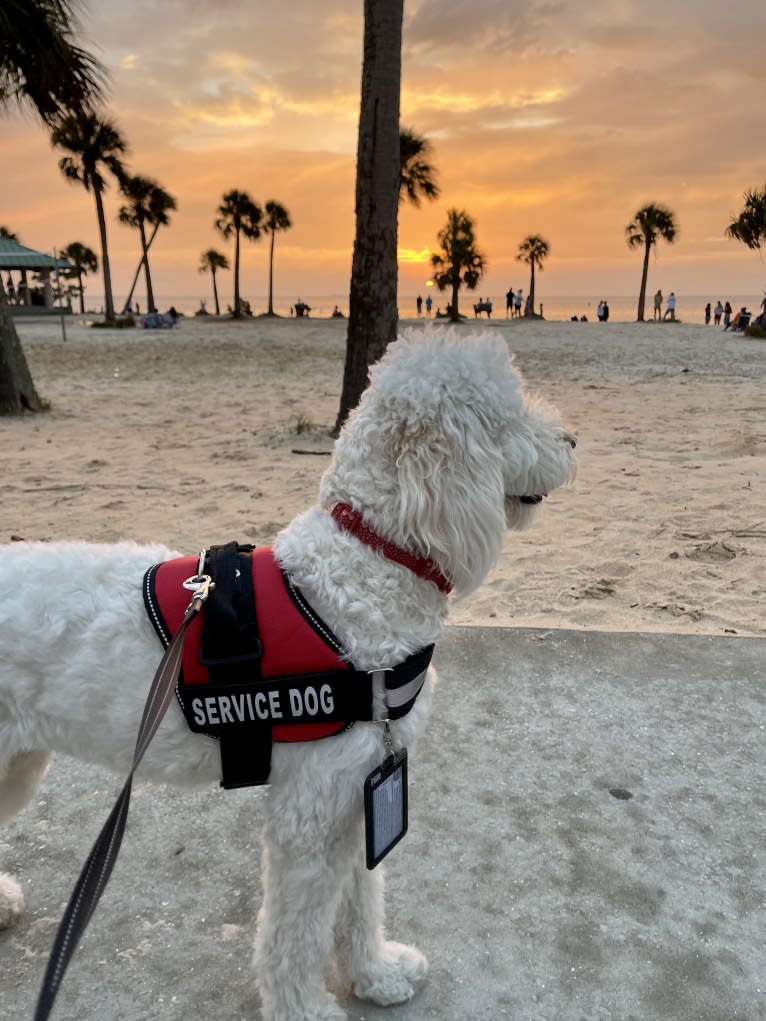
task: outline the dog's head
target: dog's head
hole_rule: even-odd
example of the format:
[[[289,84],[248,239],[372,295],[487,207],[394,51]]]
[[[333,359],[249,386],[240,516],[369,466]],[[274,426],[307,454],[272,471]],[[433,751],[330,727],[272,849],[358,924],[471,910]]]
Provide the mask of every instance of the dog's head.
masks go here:
[[[350,502],[383,537],[434,559],[462,596],[479,586],[497,559],[506,527],[525,527],[543,497],[573,476],[575,439],[559,425],[556,411],[524,392],[523,383],[502,338],[487,332],[464,337],[452,328],[406,329],[371,371],[370,384],[337,441],[333,459],[321,482],[320,501],[328,508],[337,502]]]

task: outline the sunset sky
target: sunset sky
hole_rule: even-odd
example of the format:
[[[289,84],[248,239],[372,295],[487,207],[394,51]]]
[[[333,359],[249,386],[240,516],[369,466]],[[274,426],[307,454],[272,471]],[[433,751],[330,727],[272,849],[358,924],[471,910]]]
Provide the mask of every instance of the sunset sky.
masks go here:
[[[681,294],[760,294],[766,285],[766,266],[758,254],[724,237],[725,227],[742,208],[743,191],[766,184],[766,4],[761,0],[582,0],[405,0],[401,122],[432,140],[442,197],[420,210],[404,207],[400,217],[400,292],[422,291],[448,207],[471,213],[490,270],[478,290],[500,297],[510,284],[527,287],[529,274],[514,260],[520,240],[532,232],[544,236],[551,253],[538,287],[541,296],[632,294],[638,290],[641,258],[624,243],[624,227],[647,201],[665,204],[676,213],[680,236],[674,247],[660,244],[648,283]],[[85,0],[81,40],[111,71],[107,109],[128,142],[130,171],[157,179],[178,201],[178,211],[154,244],[152,262],[157,294],[209,296],[209,282],[196,273],[201,252],[212,246],[232,256],[234,246],[217,235],[212,224],[223,192],[238,187],[261,204],[272,197],[288,208],[294,227],[277,238],[275,292],[291,302],[300,295],[347,294],[354,226],[354,177],[363,29],[361,0],[131,0]],[[22,243],[49,251],[77,240],[99,251],[93,196],[63,178],[43,127],[13,108],[0,118],[0,222],[18,234]],[[116,300],[127,290],[139,254],[137,233],[115,222],[119,199],[114,185],[106,197]],[[266,293],[268,243],[264,240],[243,248],[242,295],[253,300]],[[230,274],[220,280],[223,301],[230,300]],[[93,277],[88,290],[100,294],[101,283]]]

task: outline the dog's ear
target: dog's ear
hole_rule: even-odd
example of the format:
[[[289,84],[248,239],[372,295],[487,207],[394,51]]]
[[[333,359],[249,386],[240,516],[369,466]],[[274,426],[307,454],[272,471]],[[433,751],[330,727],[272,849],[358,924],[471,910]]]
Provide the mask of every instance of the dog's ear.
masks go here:
[[[429,408],[425,415],[407,416],[399,421],[392,436],[392,461],[395,467],[399,510],[398,527],[403,543],[435,559],[461,596],[473,591],[480,584],[499,556],[505,529],[503,465],[499,446],[474,409],[446,398],[439,406]]]

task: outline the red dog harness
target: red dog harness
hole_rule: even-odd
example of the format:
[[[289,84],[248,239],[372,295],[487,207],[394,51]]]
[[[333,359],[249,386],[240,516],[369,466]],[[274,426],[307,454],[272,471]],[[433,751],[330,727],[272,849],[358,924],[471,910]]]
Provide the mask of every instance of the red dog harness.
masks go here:
[[[216,583],[206,606],[189,627],[184,642],[182,669],[176,692],[190,729],[220,740],[224,788],[268,782],[272,742],[305,742],[339,734],[357,720],[373,720],[371,673],[354,670],[344,657],[339,640],[309,606],[276,563],[271,548],[254,548],[233,543],[207,551],[204,570]],[[185,556],[152,566],[144,577],[144,601],[153,626],[166,647],[181,624],[190,596],[182,583],[198,571],[199,558]],[[434,646],[430,646],[384,673],[388,719],[397,719],[410,710],[422,686]]]

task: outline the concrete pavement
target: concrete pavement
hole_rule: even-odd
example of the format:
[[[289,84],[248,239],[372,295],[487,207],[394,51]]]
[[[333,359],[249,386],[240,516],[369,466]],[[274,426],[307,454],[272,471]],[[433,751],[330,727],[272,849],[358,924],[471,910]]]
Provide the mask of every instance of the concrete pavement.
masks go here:
[[[411,1004],[385,1009],[350,1001],[351,1021],[498,1021],[761,1021],[766,1012],[766,644],[761,638],[448,627],[434,659],[441,677],[428,733],[410,756],[410,833],[387,860],[390,935],[418,945],[431,961],[430,980]],[[109,886],[65,980],[54,1015],[58,1021],[143,1021],[150,1018],[256,1019],[259,1014],[249,966],[258,896],[260,793],[253,791],[185,793],[137,784],[123,850]],[[2,868],[17,874],[23,861],[28,913],[17,929],[0,935],[0,1019],[29,1019],[56,926],[81,865],[120,788],[115,776],[60,758],[35,801],[0,838]]]

